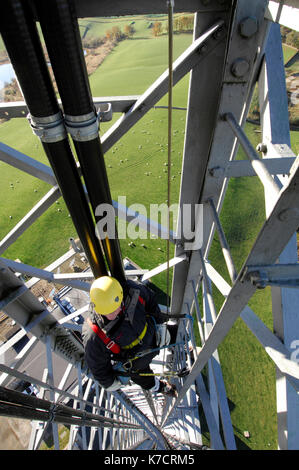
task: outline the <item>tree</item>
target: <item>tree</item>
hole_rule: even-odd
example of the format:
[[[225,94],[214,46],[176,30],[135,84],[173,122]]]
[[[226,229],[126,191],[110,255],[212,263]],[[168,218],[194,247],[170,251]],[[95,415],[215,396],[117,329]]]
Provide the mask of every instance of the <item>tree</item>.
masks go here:
[[[114,40],[119,41],[121,39],[122,35],[120,28],[117,26],[113,26],[112,29],[112,35]]]
[[[124,34],[128,37],[132,37],[135,31],[134,32],[134,27],[131,25],[125,25],[124,28]]]
[[[112,31],[110,30],[106,30],[105,35],[108,40],[111,40],[113,36]]]
[[[162,23],[160,22],[155,22],[153,25],[152,31],[154,36],[156,37],[160,35],[162,32]]]
[[[295,31],[291,31],[286,37],[286,43],[298,49],[299,49],[299,34]]]

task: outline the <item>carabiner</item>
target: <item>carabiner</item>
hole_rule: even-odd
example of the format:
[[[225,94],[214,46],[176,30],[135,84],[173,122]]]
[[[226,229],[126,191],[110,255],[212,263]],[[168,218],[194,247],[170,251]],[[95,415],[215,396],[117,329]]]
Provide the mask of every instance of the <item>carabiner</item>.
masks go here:
[[[142,357],[145,355],[152,353],[152,352],[156,350],[154,349],[145,349],[147,350],[139,351],[141,352],[135,354],[135,356],[132,360]]]
[[[133,360],[129,359],[124,363],[122,365],[123,367],[126,372],[129,371],[132,367],[132,361]],[[127,364],[129,364],[129,367],[127,367]]]

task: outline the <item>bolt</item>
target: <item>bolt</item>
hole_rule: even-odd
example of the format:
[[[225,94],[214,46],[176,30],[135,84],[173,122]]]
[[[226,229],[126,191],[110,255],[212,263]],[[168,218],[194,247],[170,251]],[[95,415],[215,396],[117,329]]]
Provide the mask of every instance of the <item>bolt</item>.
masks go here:
[[[204,53],[207,51],[208,47],[206,44],[204,44],[198,48],[198,52],[199,54]]]
[[[286,222],[295,218],[298,218],[299,214],[299,209],[294,207],[294,208],[285,209],[278,214],[278,219],[283,222]]]
[[[267,145],[263,143],[259,143],[256,148],[257,151],[261,153],[267,153]]]
[[[231,71],[233,75],[237,78],[240,78],[244,76],[248,71],[250,66],[248,61],[247,60],[242,58],[237,58],[233,63],[231,67]]]
[[[214,39],[216,39],[216,40],[220,38],[222,34],[222,29],[224,28],[220,27],[213,35]]]
[[[239,25],[239,31],[241,36],[245,38],[249,38],[253,36],[257,31],[258,30],[258,26],[257,19],[254,17],[247,17],[242,20]]]

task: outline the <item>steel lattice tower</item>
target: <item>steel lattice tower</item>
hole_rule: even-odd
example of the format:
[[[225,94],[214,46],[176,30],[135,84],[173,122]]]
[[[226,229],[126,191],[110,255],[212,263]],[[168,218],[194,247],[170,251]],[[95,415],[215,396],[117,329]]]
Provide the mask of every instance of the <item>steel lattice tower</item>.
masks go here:
[[[0,395],[0,415],[31,420],[33,424],[29,448],[38,449],[47,429],[52,428],[55,449],[59,448],[58,423],[64,423],[70,430],[68,449],[201,449],[203,445],[198,406],[200,400],[210,435],[210,449],[237,449],[218,353],[218,348],[238,318],[242,319],[276,366],[278,449],[299,449],[299,367],[294,344],[298,344],[299,322],[296,310],[299,302],[298,282],[299,278],[296,232],[299,225],[299,172],[298,159],[291,149],[287,98],[281,42],[280,25],[299,30],[299,7],[297,1],[235,0],[175,0],[174,13],[195,12],[193,43],[173,64],[173,85],[190,72],[187,116],[181,177],[179,206],[201,204],[202,211],[194,223],[203,228],[201,246],[186,249],[184,240],[170,239],[175,245],[175,257],[168,262],[173,271],[170,313],[179,316],[179,342],[170,363],[177,369],[191,368],[188,376],[175,379],[179,392],[177,399],[155,397],[130,384],[117,392],[108,393],[93,379],[84,362],[84,349],[77,333],[81,327],[73,322],[73,317],[87,313],[90,281],[108,270],[117,277],[139,276],[142,282],[167,268],[164,264],[148,272],[136,269],[130,272],[123,264],[117,241],[106,240],[102,247],[94,234],[92,213],[100,200],[113,203],[117,217],[129,221],[134,216],[111,200],[102,156],[167,94],[169,78],[167,69],[140,97],[111,97],[108,107],[104,99],[91,97],[82,51],[77,51],[75,18],[100,17],[166,13],[166,0],[114,2],[87,0],[48,2],[48,11],[42,11],[43,2],[9,0],[1,21],[1,32],[25,99],[23,103],[1,104],[1,116],[20,117],[29,112],[31,127],[41,141],[51,165],[42,164],[4,144],[0,144],[0,160],[48,183],[52,188],[0,243],[1,254],[62,195],[68,207],[81,242],[44,270],[0,257],[0,309],[20,326],[18,333],[0,346]],[[220,219],[229,180],[252,175],[264,186],[266,218],[241,269],[237,272]],[[63,103],[62,112],[48,83],[34,30],[36,20],[41,22],[49,53],[58,56],[51,28],[64,24],[70,31],[61,48],[71,60],[78,80],[71,91],[65,81],[59,56],[54,73]],[[86,305],[67,316],[54,314],[30,292],[40,278],[86,293]],[[254,148],[243,131],[255,86],[259,89],[261,140],[258,150]],[[273,307],[273,333],[248,305],[253,293],[270,285]],[[77,253],[85,253],[91,269],[81,273],[53,274],[56,268]],[[25,359],[41,347],[46,350],[46,366],[40,375],[23,373]],[[208,260],[215,235],[219,240],[230,279],[229,284]],[[94,105],[104,116],[108,108],[123,114],[99,140],[98,117]],[[13,379],[25,380],[41,388],[38,397],[25,395],[9,387]],[[9,364],[5,359],[13,346],[28,334],[30,339]],[[161,237],[165,227],[140,218],[140,225]],[[58,383],[53,364],[56,355],[62,362],[64,369]],[[217,312],[213,295],[214,287],[223,295],[222,307]],[[77,166],[70,157],[68,139],[72,140],[79,159]],[[10,40],[16,27],[24,41],[20,46]],[[239,145],[244,149],[247,160],[235,160]],[[29,72],[21,58],[27,54],[32,66]],[[193,357],[181,344],[189,341],[193,347]],[[161,352],[157,367],[170,362]],[[24,283],[16,273],[24,273],[32,278]],[[200,345],[195,345],[194,327],[199,331]],[[52,6],[56,4],[66,5],[62,12]],[[198,297],[202,291],[203,308],[201,312]],[[207,382],[203,378],[203,368],[207,368]],[[73,187],[78,189],[78,198],[74,199]],[[82,174],[87,186],[80,186]],[[101,185],[95,178],[102,174]],[[28,72],[34,85],[28,83]],[[91,158],[83,158],[87,150]]]

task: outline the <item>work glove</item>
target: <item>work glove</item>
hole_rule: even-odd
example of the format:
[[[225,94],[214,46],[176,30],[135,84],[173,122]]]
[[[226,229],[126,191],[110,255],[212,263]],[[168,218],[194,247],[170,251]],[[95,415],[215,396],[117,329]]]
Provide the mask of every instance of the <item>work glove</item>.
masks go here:
[[[122,385],[122,382],[118,379],[116,378],[112,384],[108,387],[107,386],[106,390],[111,392],[116,391],[120,389]]]
[[[171,340],[170,334],[167,328],[167,325],[165,324],[157,324],[156,327],[156,339],[157,347],[161,347],[166,346],[170,343],[170,338]]]

